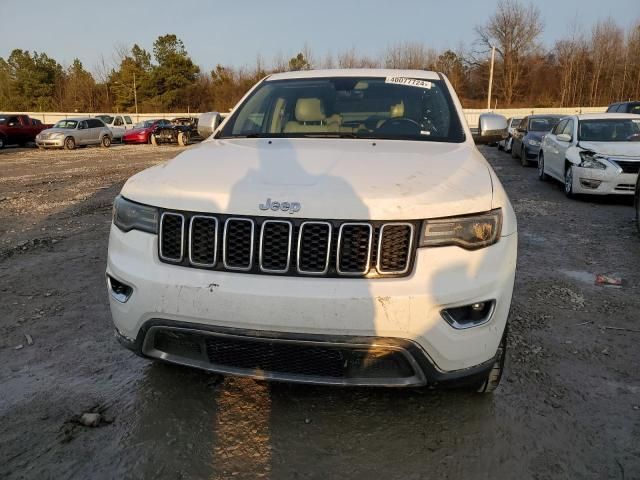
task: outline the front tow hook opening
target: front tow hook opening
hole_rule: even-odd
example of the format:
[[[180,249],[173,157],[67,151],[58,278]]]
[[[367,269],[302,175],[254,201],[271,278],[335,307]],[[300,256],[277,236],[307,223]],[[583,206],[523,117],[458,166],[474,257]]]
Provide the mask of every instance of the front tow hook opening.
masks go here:
[[[117,301],[121,303],[126,303],[132,295],[133,291],[132,287],[114,278],[107,274],[107,280],[109,291],[112,297]]]
[[[496,300],[487,300],[462,306],[449,308],[441,310],[441,315],[454,329],[466,329],[486,324],[492,318],[495,308]]]

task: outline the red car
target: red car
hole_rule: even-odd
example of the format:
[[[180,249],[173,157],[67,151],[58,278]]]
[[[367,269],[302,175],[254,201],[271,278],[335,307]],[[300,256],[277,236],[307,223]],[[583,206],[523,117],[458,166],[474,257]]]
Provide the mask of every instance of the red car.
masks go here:
[[[141,144],[150,143],[150,137],[153,132],[158,126],[171,125],[171,121],[164,119],[154,119],[150,120],[146,120],[137,124],[133,129],[128,131],[123,135],[122,140],[125,144]]]

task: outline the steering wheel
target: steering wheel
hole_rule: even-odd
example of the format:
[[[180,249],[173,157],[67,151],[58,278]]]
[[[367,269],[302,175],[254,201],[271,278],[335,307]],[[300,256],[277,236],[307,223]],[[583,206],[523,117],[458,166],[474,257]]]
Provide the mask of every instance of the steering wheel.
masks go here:
[[[405,117],[398,117],[396,118],[391,118],[383,121],[383,123],[375,130],[383,132],[401,134],[417,134],[421,131],[422,127],[418,122],[412,119]],[[412,131],[407,132],[407,127],[411,128],[413,126]]]

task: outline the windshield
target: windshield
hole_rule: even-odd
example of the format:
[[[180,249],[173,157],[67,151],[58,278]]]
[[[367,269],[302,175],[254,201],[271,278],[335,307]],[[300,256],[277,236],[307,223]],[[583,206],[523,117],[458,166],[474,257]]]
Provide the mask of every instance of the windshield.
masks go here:
[[[261,84],[236,111],[220,133],[219,138],[242,137],[310,137],[398,139],[456,142],[464,141],[464,133],[456,111],[446,86],[442,81],[432,81],[395,77],[337,77],[331,78],[298,79],[267,81]]]
[[[98,115],[95,117],[101,120],[106,124],[110,124],[113,123],[113,117],[108,115]]]
[[[578,130],[579,139],[583,141],[606,142],[640,141],[640,120],[630,119],[598,119],[596,120],[583,120],[579,122],[579,132]]]
[[[156,123],[160,121],[158,120],[147,120],[137,123],[135,126],[135,128],[139,129],[148,128],[152,126]]]
[[[560,118],[552,117],[538,117],[529,119],[529,131],[550,132],[559,122]]]
[[[78,123],[77,121],[73,120],[59,120],[54,126],[54,128],[67,129],[75,129]]]

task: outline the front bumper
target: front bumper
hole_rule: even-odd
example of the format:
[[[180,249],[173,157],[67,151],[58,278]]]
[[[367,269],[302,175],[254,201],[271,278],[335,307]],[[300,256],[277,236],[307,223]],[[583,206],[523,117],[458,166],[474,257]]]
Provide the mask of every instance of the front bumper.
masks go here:
[[[532,161],[534,160],[537,161],[539,152],[540,150],[540,146],[533,146],[527,143],[526,143],[524,147],[524,151],[526,156],[526,159]]]
[[[36,145],[39,147],[56,147],[60,148],[64,147],[64,138],[59,138],[61,139],[36,139]]]
[[[608,166],[603,170],[589,168],[585,168],[574,165],[573,170],[573,191],[577,194],[600,195],[608,195],[612,194],[619,195],[634,195],[638,174],[632,173],[618,173],[617,167]]]
[[[118,334],[141,353],[149,355],[142,347],[146,333],[152,325],[181,325],[200,330],[234,329],[260,336],[271,333],[287,337],[293,335],[378,339],[383,338],[408,343],[421,354],[411,354],[421,366],[424,383],[441,376],[468,376],[492,363],[505,328],[511,300],[515,272],[517,235],[504,236],[496,245],[476,251],[467,251],[457,247],[421,248],[417,250],[413,273],[409,277],[390,279],[308,278],[228,273],[175,266],[158,262],[157,236],[137,231],[124,233],[112,224],[106,274],[132,287],[133,291],[127,303],[120,303],[110,295],[111,312]],[[483,325],[462,330],[453,328],[440,315],[442,309],[490,300],[497,301],[491,320]]]
[[[149,139],[149,134],[141,134],[137,135],[122,136],[122,141],[126,144],[137,144],[141,143],[145,144],[148,143]]]

